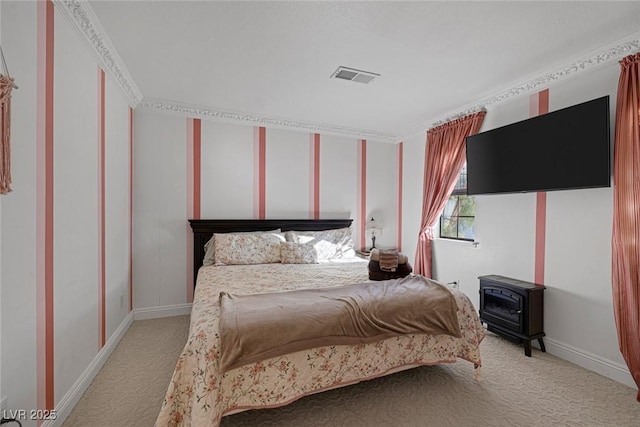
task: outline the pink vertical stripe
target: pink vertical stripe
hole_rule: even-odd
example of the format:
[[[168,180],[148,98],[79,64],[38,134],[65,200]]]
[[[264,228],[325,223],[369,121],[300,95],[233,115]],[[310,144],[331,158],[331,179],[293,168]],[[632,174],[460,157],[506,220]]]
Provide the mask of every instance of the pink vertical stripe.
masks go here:
[[[546,89],[540,92],[539,93],[539,104],[538,102],[539,107],[538,114],[540,115],[547,114],[549,111],[549,89]]]
[[[133,203],[134,181],[133,183],[134,175],[134,155],[133,142],[134,110],[130,106],[129,111],[129,190],[129,312],[133,311]]]
[[[187,215],[189,219],[200,219],[201,215],[201,119],[187,119]],[[198,273],[193,270],[193,236],[189,226],[187,229],[187,274],[186,287],[187,303],[193,302],[193,276]]]
[[[254,218],[259,219],[265,219],[266,211],[266,127],[254,127]]]
[[[194,213],[193,209],[194,205],[194,173],[193,175],[194,167],[194,119],[190,118],[187,118],[186,123],[186,149],[187,171],[187,190],[186,194],[187,198],[187,215],[188,219],[194,219]]]
[[[367,220],[366,211],[366,154],[367,140],[358,140],[357,171],[357,178],[358,182],[357,185],[358,217],[357,219],[358,223],[360,248],[366,248],[366,234],[365,229]]]
[[[201,119],[194,119],[193,122],[193,219],[201,219]]]
[[[54,299],[54,233],[53,211],[54,205],[54,172],[53,138],[54,116],[53,91],[54,83],[54,7],[52,2],[48,0],[37,2],[37,113],[36,136],[37,140],[36,213],[36,307],[37,315],[36,356],[37,408],[51,410],[55,407],[54,394]]]
[[[546,192],[540,192],[536,194],[536,224],[535,247],[535,264],[534,283],[540,285],[544,284],[545,265],[546,223]]]
[[[316,134],[310,134],[310,174],[309,181],[310,185],[309,194],[309,215],[310,219],[319,219],[320,213],[320,134],[314,133]]]
[[[535,257],[534,282],[540,285],[544,285],[545,267],[546,226],[546,200],[547,202],[546,192],[538,192],[536,195],[536,219],[535,242]],[[532,117],[548,113],[549,109],[549,90],[546,89],[538,93],[530,96],[530,116]]]
[[[187,203],[187,219],[194,219],[194,214],[193,210],[194,202],[193,198],[194,194],[193,172],[194,148],[193,142],[194,132],[194,119],[187,118],[186,123],[186,157],[187,165],[186,169],[187,177],[187,187],[186,191]],[[188,223],[185,224],[186,232],[186,244],[187,254],[185,288],[187,303],[192,302],[193,292],[193,275],[198,273],[194,271],[193,262],[193,236],[192,231]]]
[[[99,321],[99,345],[101,349],[104,346],[106,341],[106,312],[105,308],[106,300],[106,245],[105,222],[106,209],[105,202],[105,75],[104,71],[98,68],[98,193],[99,197],[98,204],[99,238],[98,236],[99,272],[98,289],[99,301],[98,307]]]
[[[402,223],[403,191],[403,141],[397,144],[396,150],[397,170],[397,245],[397,250],[400,251],[402,250]]]

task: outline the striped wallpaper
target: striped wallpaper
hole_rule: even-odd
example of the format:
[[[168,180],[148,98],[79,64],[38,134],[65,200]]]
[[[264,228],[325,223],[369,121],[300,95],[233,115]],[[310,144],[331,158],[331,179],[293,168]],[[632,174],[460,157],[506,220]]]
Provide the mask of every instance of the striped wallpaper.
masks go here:
[[[187,213],[189,218],[199,218],[201,213],[197,210],[200,205],[200,175],[198,171],[207,166],[199,164],[203,161],[200,154],[201,144],[214,143],[201,133],[199,119],[188,119],[187,129]],[[253,194],[253,218],[258,219],[269,218],[267,198],[267,154],[269,142],[269,129],[257,125],[253,130]],[[367,140],[356,140],[356,207],[354,218],[354,239],[358,248],[367,246],[365,229],[368,215],[367,196]],[[308,153],[308,218],[317,219],[322,218],[321,191],[336,191],[329,188],[321,190],[321,160],[320,155],[323,136],[317,133],[312,133],[308,135],[309,144]],[[396,246],[401,249],[402,241],[402,209],[403,143],[398,143],[395,149],[396,156],[395,163],[395,203],[396,227],[394,231],[397,235]],[[187,270],[187,277],[192,278],[194,274],[192,264],[194,258],[190,248]],[[192,294],[191,284],[188,290],[188,302],[191,302]],[[393,218],[388,218],[389,223],[393,223]],[[193,245],[189,239],[188,246]],[[187,280],[188,285],[193,280]]]
[[[57,242],[63,242],[70,237],[60,234],[54,235],[55,226],[54,215],[56,210],[70,216],[82,214],[72,207],[56,204],[56,193],[54,168],[57,162],[73,158],[73,153],[56,151],[55,130],[55,100],[75,100],[63,91],[55,91],[56,80],[54,76],[55,66],[56,10],[51,0],[37,2],[35,10],[37,20],[36,67],[36,143],[35,147],[36,159],[34,170],[36,174],[36,242],[36,284],[35,307],[36,318],[35,361],[36,381],[35,388],[37,410],[53,410],[64,396],[56,395],[57,382],[70,382],[68,377],[57,377],[56,373],[63,371],[66,361],[56,362],[56,338],[55,329],[57,316],[64,316],[67,322],[73,313],[56,313],[54,296],[69,293],[66,280],[55,281],[56,277],[69,277],[69,283],[77,279],[74,271],[54,270],[57,264],[55,250]],[[97,355],[109,339],[107,328],[107,293],[109,286],[116,287],[121,278],[124,285],[124,293],[128,298],[128,304],[120,300],[124,310],[133,311],[133,141],[133,111],[130,107],[122,116],[108,118],[106,104],[108,94],[105,72],[98,67],[95,80],[96,103],[85,108],[95,108],[96,125],[95,134],[96,142],[95,185],[97,201],[96,233],[97,239],[95,247],[78,249],[78,251],[95,251],[97,257],[95,282],[86,284],[95,287],[95,301],[77,301],[83,315],[89,310],[91,316],[95,316],[97,327],[95,335],[98,345],[93,354]],[[126,228],[128,223],[128,234],[123,243],[130,249],[125,262],[127,270],[123,278],[112,276],[112,282],[108,282],[110,271],[106,249],[107,243],[107,177],[108,168],[119,169],[120,165],[109,164],[107,158],[109,120],[123,120],[114,127],[127,129],[128,141],[119,141],[128,143],[129,159],[123,159],[123,167],[128,169],[128,195],[123,194],[125,200],[129,202],[124,215],[129,219],[122,226]],[[67,252],[59,257],[69,257],[69,245],[62,245]],[[78,143],[85,143],[84,136],[78,135]],[[111,299],[118,301],[119,293]],[[17,119],[13,126],[20,126]]]

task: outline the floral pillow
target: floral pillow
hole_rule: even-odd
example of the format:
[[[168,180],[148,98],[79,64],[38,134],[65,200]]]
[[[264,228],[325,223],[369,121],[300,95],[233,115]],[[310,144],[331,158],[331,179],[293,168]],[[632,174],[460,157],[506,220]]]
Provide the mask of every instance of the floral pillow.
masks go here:
[[[308,243],[282,242],[280,243],[281,253],[281,262],[284,264],[309,264],[318,263],[318,254],[313,244]]]
[[[281,254],[280,243],[285,241],[283,234],[277,233],[272,233],[265,232],[261,233],[230,233],[214,234],[215,256],[215,265],[257,264],[278,263],[281,261]]]
[[[327,260],[341,258],[350,258],[355,256],[354,243],[352,237],[352,227],[318,231],[289,231],[285,233],[286,240],[290,242],[301,243],[309,243],[313,245],[317,252],[319,260]]]
[[[203,259],[203,265],[207,266],[215,264],[215,244],[214,239],[215,235],[214,234],[204,246],[205,251],[205,255]],[[238,232],[232,234],[244,234],[267,233],[280,233],[282,229],[274,229],[276,230],[262,231]]]

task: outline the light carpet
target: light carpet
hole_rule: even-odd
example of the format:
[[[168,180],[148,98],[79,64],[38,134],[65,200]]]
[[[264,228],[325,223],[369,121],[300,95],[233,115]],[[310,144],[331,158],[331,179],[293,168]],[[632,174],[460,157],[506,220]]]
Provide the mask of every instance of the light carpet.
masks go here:
[[[640,426],[640,406],[634,389],[535,349],[531,358],[524,356],[522,347],[488,332],[481,346],[483,364],[481,381],[474,380],[472,364],[465,361],[449,364],[416,368],[389,376],[306,397],[282,408],[248,411],[224,417],[221,426],[226,427],[252,426],[313,427],[391,426],[396,427],[458,426]],[[93,426],[153,426],[177,359],[186,341],[188,330],[188,316],[135,321],[64,424],[64,427]]]

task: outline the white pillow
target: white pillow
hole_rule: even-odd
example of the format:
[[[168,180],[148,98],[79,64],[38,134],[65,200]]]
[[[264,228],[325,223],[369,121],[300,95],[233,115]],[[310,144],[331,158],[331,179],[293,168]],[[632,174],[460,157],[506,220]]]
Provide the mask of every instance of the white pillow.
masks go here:
[[[280,243],[281,251],[281,262],[284,264],[309,264],[318,263],[318,254],[313,244],[308,243],[282,242]]]
[[[317,252],[319,260],[326,260],[344,258],[351,258],[355,256],[354,243],[352,237],[352,227],[318,231],[294,231],[286,232],[285,236],[287,240],[297,243],[309,243],[313,245]]]
[[[207,266],[215,264],[215,245],[214,241],[215,233],[208,241],[204,246],[205,250],[205,255],[203,259],[203,265]],[[274,229],[276,230],[262,231],[236,232],[232,234],[270,233],[281,233],[281,229]],[[220,233],[223,234],[230,234],[228,233]]]

